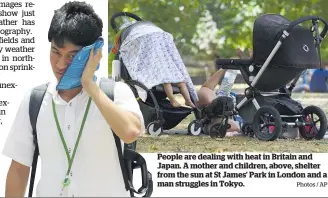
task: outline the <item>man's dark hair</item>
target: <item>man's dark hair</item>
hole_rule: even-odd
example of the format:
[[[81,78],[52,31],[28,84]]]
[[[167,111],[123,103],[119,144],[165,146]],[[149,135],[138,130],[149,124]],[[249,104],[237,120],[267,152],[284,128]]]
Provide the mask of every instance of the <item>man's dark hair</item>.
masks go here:
[[[75,1],[64,4],[60,9],[56,10],[51,23],[48,33],[48,39],[50,43],[53,40],[58,47],[62,47],[65,40],[70,42],[76,45],[84,47],[85,46],[90,45],[96,41],[102,34],[103,23],[99,16],[96,14],[92,6],[83,2],[79,2]]]

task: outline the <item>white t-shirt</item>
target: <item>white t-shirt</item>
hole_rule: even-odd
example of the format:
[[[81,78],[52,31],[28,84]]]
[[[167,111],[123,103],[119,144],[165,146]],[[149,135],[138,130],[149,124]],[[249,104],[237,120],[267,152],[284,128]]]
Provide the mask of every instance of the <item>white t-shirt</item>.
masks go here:
[[[61,196],[86,196],[95,197],[99,196],[114,197],[128,197],[129,193],[125,189],[121,168],[119,163],[116,145],[112,131],[95,104],[91,102],[89,111],[73,163],[70,175],[71,183]],[[60,196],[62,189],[62,183],[65,177],[68,167],[68,163],[64,148],[58,132],[53,114],[52,105],[52,98],[56,105],[56,110],[60,126],[71,156],[72,155],[89,97],[86,92],[82,90],[77,96],[67,103],[57,94],[56,88],[57,82],[51,82],[46,93],[42,104],[40,110],[37,123],[37,130],[38,142],[41,160],[41,178],[36,189],[36,195],[42,197],[53,197]],[[20,106],[3,150],[4,155],[24,165],[28,166],[32,165],[34,149],[32,130],[29,117],[29,103],[31,91],[28,91]],[[114,91],[114,102],[121,108],[139,115],[142,127],[142,132],[144,129],[144,120],[138,104],[132,91],[127,85],[121,82],[117,82]]]

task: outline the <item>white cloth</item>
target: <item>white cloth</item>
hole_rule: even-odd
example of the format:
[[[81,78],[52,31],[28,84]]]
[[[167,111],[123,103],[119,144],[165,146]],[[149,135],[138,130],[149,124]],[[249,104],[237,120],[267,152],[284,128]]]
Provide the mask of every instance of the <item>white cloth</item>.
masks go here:
[[[62,196],[86,196],[95,197],[99,196],[112,197],[128,197],[129,193],[125,189],[123,178],[118,158],[116,145],[112,131],[95,104],[91,102],[88,115],[72,167],[71,174],[71,184]],[[68,166],[66,155],[55,122],[52,109],[52,99],[54,99],[59,122],[66,143],[72,154],[79,131],[89,96],[83,90],[75,97],[67,103],[57,94],[56,87],[57,82],[51,82],[45,95],[38,118],[37,125],[37,131],[40,155],[42,161],[41,172],[41,178],[37,186],[36,193],[37,197],[55,197],[60,196],[62,185]],[[34,149],[32,130],[29,118],[29,101],[31,90],[26,95],[21,104],[18,111],[2,153],[6,156],[26,166],[31,166],[32,164]],[[144,129],[144,121],[138,104],[130,88],[122,82],[117,82],[114,90],[115,102],[119,107],[137,114],[142,122],[142,132]]]
[[[197,93],[191,79],[176,47],[174,43],[172,35],[155,26],[152,26],[148,24],[144,24],[139,26],[130,32],[129,34],[123,42],[120,48],[120,56],[132,79],[141,82],[149,89],[155,86],[165,83],[174,83],[185,82],[191,97],[194,101],[198,101]]]
[[[155,33],[164,33],[164,31],[160,28],[151,23],[146,23],[148,22],[141,24],[140,24],[132,30],[122,44],[121,47],[126,45],[130,43],[128,42],[132,42],[136,39],[145,35]]]

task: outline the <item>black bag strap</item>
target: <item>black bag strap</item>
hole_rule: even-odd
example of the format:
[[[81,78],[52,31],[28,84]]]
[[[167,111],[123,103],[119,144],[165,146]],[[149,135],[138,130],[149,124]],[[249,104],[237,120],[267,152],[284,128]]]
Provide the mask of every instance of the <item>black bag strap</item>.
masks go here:
[[[35,145],[35,149],[33,157],[32,168],[30,180],[29,191],[28,197],[32,197],[33,193],[33,188],[34,184],[37,165],[39,153],[39,149],[37,139],[37,134],[36,127],[37,119],[41,105],[49,83],[35,87],[32,91],[31,96],[30,95],[29,110],[30,122],[32,127],[33,133],[33,141]],[[119,160],[124,181],[126,190],[130,192],[131,196],[133,195],[133,191],[135,191],[132,185],[129,181],[128,176],[127,167],[124,160],[122,147],[120,138],[113,132],[118,153]],[[115,82],[113,79],[103,78],[100,81],[100,88],[108,97],[114,101],[114,90]],[[151,196],[152,190],[152,181],[150,181],[151,188],[149,189],[144,196],[145,197]],[[133,145],[124,144],[124,150]],[[151,178],[151,175],[148,171],[148,177]]]
[[[145,195],[141,197],[150,197],[152,193],[153,189],[152,177],[151,173],[147,170],[147,166],[145,160],[141,155],[136,152],[136,141],[130,144],[124,144],[123,152],[120,138],[113,132],[113,136],[114,136],[117,149],[123,177],[125,185],[126,190],[130,192],[130,197],[135,197],[133,193],[141,194]],[[104,78],[100,80],[100,87],[107,96],[113,100],[114,100],[114,92],[115,80],[111,79]],[[142,186],[136,191],[133,185],[133,170],[140,167],[142,176]]]
[[[119,160],[121,168],[126,190],[129,191],[131,190],[131,187],[128,180],[128,175],[124,160],[123,156],[123,152],[120,138],[113,132],[113,136],[114,136],[117,149],[118,153]],[[114,101],[114,92],[115,82],[113,79],[103,78],[100,81],[99,86],[102,91],[112,100]]]
[[[29,111],[30,121],[32,128],[33,138],[33,142],[35,146],[35,149],[33,157],[32,168],[30,179],[28,197],[32,197],[36,171],[38,160],[39,153],[39,149],[37,140],[37,136],[36,125],[39,112],[43,99],[47,89],[49,83],[48,83],[37,86],[33,89],[31,93],[29,105]]]

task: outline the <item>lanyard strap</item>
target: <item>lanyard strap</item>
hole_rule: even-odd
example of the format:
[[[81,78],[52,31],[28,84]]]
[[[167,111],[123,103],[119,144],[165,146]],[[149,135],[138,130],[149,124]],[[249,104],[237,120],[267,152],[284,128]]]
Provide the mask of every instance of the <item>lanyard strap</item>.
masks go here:
[[[52,101],[53,112],[56,123],[57,128],[63,145],[64,147],[68,162],[68,170],[67,170],[65,179],[63,183],[64,187],[68,186],[70,182],[68,178],[73,162],[77,149],[82,133],[87,116],[90,106],[91,102],[91,98],[89,98],[87,105],[82,122],[78,136],[78,137],[75,144],[72,156],[71,158],[65,141],[63,135],[62,131],[60,127],[56,111],[55,104],[53,100]]]

